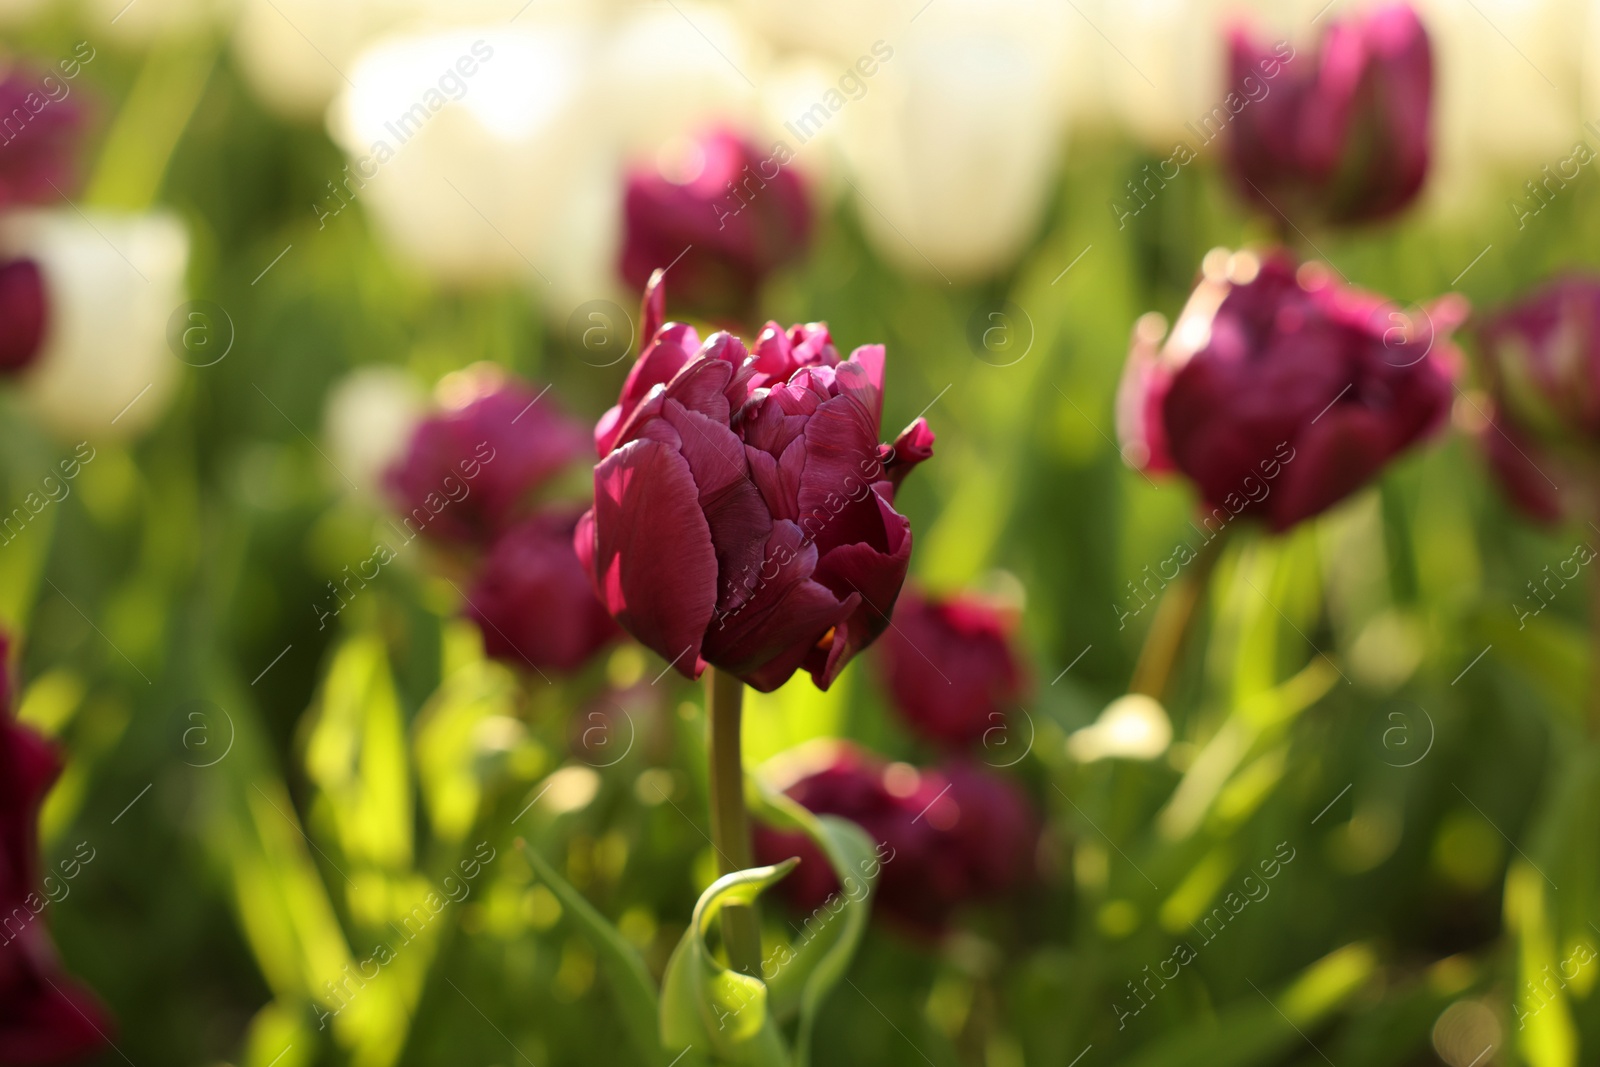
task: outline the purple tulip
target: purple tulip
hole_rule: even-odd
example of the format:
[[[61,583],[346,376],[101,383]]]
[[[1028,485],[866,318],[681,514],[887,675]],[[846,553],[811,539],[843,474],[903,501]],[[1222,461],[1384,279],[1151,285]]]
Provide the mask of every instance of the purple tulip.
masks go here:
[[[0,374],[13,374],[29,367],[39,355],[47,323],[48,305],[42,273],[37,263],[30,259],[17,259],[0,265]]]
[[[513,665],[569,673],[575,671],[620,633],[597,598],[573,548],[573,533],[579,516],[575,511],[542,513],[522,522],[503,533],[480,563],[469,597],[467,612],[482,632],[486,654]]]
[[[1137,327],[1118,403],[1125,458],[1148,471],[1179,470],[1196,483],[1219,525],[1245,513],[1259,516],[1278,532],[1325,510],[1371,480],[1394,456],[1439,428],[1450,410],[1457,356],[1447,337],[1465,316],[1465,301],[1450,296],[1415,314],[1335,280],[1319,263],[1297,267],[1285,253],[1272,253],[1263,261],[1247,254],[1207,256],[1206,272],[1163,348],[1148,317]]]
[[[24,204],[54,203],[60,200],[73,183],[73,154],[82,118],[77,104],[51,98],[45,83],[46,75],[19,67],[0,80],[0,210]]]
[[[842,743],[824,749],[821,764],[786,788],[786,794],[814,813],[836,815],[855,821],[874,842],[880,878],[875,907],[894,924],[919,936],[939,936],[962,905],[999,896],[1018,888],[1031,875],[1039,823],[1027,798],[1013,782],[966,762],[953,762],[936,769],[920,770],[903,763],[886,764],[873,754]],[[803,861],[779,886],[800,913],[816,912],[836,893],[858,893],[853,884],[842,886],[824,856],[807,837],[757,826],[754,839],[757,863],[776,863],[796,855]]]
[[[553,400],[514,380],[505,380],[496,374],[480,375],[461,405],[424,420],[414,432],[406,454],[387,474],[387,485],[407,527],[443,542],[486,546],[529,510],[530,498],[586,451],[583,427],[558,410]]]
[[[650,167],[629,174],[624,202],[624,238],[619,271],[629,287],[642,288],[655,270],[672,268],[675,293],[686,305],[708,315],[745,321],[768,274],[804,252],[811,228],[811,213],[805,184],[788,163],[787,149],[764,153],[732,131],[719,130],[699,138],[694,146],[692,175],[669,177]]]
[[[897,603],[892,626],[881,639],[875,655],[894,708],[915,733],[939,745],[959,749],[979,743],[994,729],[1004,736],[1006,716],[1025,685],[1024,671],[1010,644],[1016,621],[1015,616],[976,596],[960,596],[948,599],[926,599],[908,589]]]
[[[1514,503],[1531,517],[1553,523],[1569,510],[1558,496],[1557,483],[1582,482],[1581,470],[1600,449],[1600,277],[1576,275],[1554,279],[1489,319],[1479,331],[1486,379],[1494,397],[1494,413],[1483,437],[1490,463]]]
[[[1228,35],[1231,98],[1242,102],[1229,124],[1227,148],[1230,167],[1242,196],[1265,206],[1273,216],[1343,223],[1371,221],[1395,214],[1413,201],[1424,183],[1429,166],[1433,72],[1429,38],[1415,11],[1405,3],[1382,5],[1358,17],[1329,25],[1316,54],[1288,58],[1238,25]]]
[[[824,690],[848,661],[885,629],[905,576],[911,548],[910,523],[892,508],[895,489],[909,469],[930,454],[934,435],[920,418],[892,446],[878,444],[885,354],[882,345],[863,346],[842,362],[821,323],[782,329],[770,322],[749,352],[739,338],[719,331],[702,344],[691,326],[662,322],[664,299],[659,271],[645,293],[642,336],[650,339],[623,386],[621,400],[596,425],[595,505],[578,524],[576,548],[601,599],[623,628],[691,678],[711,663],[763,691],[773,690],[802,666]]]
[[[43,918],[49,903],[44,893],[38,859],[37,821],[42,800],[61,770],[59,755],[47,741],[12,718],[8,670],[9,641],[0,635],[0,686],[5,689],[0,708],[0,1063],[24,1066],[66,1063],[89,1055],[106,1046],[111,1022],[96,998],[65,975],[49,939]]]

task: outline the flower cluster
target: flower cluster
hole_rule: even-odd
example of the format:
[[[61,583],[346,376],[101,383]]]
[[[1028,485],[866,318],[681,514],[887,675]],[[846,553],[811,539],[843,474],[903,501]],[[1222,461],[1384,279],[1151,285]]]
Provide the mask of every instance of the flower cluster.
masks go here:
[[[511,664],[573,672],[619,633],[592,592],[571,543],[579,509],[559,503],[540,502],[539,495],[588,448],[582,426],[557,409],[554,402],[491,367],[477,367],[451,380],[446,409],[422,420],[413,431],[403,457],[388,470],[387,485],[404,522],[447,549],[470,557],[475,575],[466,594],[467,612],[482,632],[487,653]]]

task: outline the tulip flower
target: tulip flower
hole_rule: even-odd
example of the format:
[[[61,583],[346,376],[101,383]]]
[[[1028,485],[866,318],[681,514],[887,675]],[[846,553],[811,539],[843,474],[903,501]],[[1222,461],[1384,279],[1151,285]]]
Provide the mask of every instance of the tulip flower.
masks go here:
[[[1024,793],[1007,779],[960,761],[923,771],[903,763],[886,763],[871,753],[843,743],[820,746],[799,758],[812,764],[784,792],[814,813],[841,816],[856,822],[873,840],[881,873],[875,904],[894,924],[924,937],[942,934],[955,911],[965,904],[1006,894],[1021,885],[1031,873],[1039,823]],[[759,863],[776,863],[797,855],[802,861],[780,886],[800,913],[814,912],[838,892],[848,892],[814,843],[801,835],[756,828],[755,853]]]
[[[848,661],[885,629],[906,573],[911,547],[910,524],[892,507],[895,488],[910,468],[930,454],[934,435],[920,418],[892,446],[878,444],[884,364],[882,345],[862,346],[841,362],[824,324],[765,328],[750,352],[736,336],[716,332],[702,344],[692,326],[662,322],[665,298],[659,271],[645,293],[642,335],[649,341],[623,386],[620,402],[596,426],[595,504],[579,523],[575,545],[599,597],[623,627],[689,677],[698,677],[708,663],[763,691],[771,691],[802,666],[824,690]]]
[[[50,903],[43,891],[38,859],[37,822],[42,800],[61,770],[59,755],[47,741],[12,718],[9,676],[0,671],[0,784],[0,934],[0,1062],[22,1066],[66,1063],[89,1055],[104,1047],[110,1022],[96,998],[64,975],[49,938],[43,918]],[[0,664],[9,652],[9,642],[0,635]]]
[[[1432,132],[1433,65],[1429,36],[1409,4],[1391,3],[1329,26],[1317,50],[1285,59],[1272,45],[1256,40],[1246,28],[1237,25],[1229,34],[1229,88],[1242,105],[1228,124],[1228,160],[1241,196],[1264,206],[1274,218],[1312,219],[1337,224],[1371,221],[1393,215],[1413,201],[1428,175]],[[1278,72],[1269,82],[1262,79],[1268,71]]]
[[[1495,411],[1483,436],[1491,464],[1513,501],[1529,516],[1553,522],[1565,512],[1556,484],[1582,480],[1574,472],[1600,449],[1600,277],[1573,275],[1548,282],[1529,296],[1493,316],[1479,331],[1488,382],[1495,398]]]
[[[45,329],[48,310],[42,274],[36,261],[23,258],[0,264],[0,373],[14,373],[30,366],[39,354]]]
[[[1207,256],[1204,276],[1163,348],[1158,316],[1140,320],[1117,402],[1125,459],[1149,471],[1179,470],[1195,482],[1219,527],[1244,513],[1261,517],[1277,532],[1324,511],[1369,481],[1393,458],[1437,429],[1449,413],[1457,358],[1448,336],[1465,315],[1465,301],[1449,296],[1426,309],[1407,313],[1376,295],[1344,285],[1318,263],[1298,267],[1281,251],[1264,258],[1218,250]]]
[[[358,494],[372,501],[382,495],[386,471],[402,460],[422,419],[427,415],[427,400],[423,389],[411,375],[394,365],[378,364],[358,367],[330,387],[325,405],[322,431],[333,465],[356,486]]]
[[[419,423],[402,460],[388,470],[387,485],[407,525],[441,542],[482,546],[491,542],[527,510],[531,497],[583,453],[586,439],[581,426],[557,409],[554,401],[486,365],[443,382],[447,409]]]
[[[503,533],[482,560],[468,596],[468,614],[482,631],[486,654],[512,665],[567,673],[575,671],[620,633],[597,598],[572,546],[578,513],[552,511],[529,518]]]
[[[894,623],[878,644],[877,658],[893,707],[914,732],[937,744],[958,749],[978,744],[991,729],[1004,730],[1005,718],[1025,685],[1024,671],[1010,644],[1016,617],[975,595],[931,600],[909,590],[901,595],[894,614]]]
[[[53,75],[18,67],[0,78],[0,160],[0,210],[22,205],[59,203],[65,191],[73,185],[73,153],[83,118],[77,104],[60,95],[64,84]]]
[[[623,208],[624,234],[619,272],[630,287],[642,288],[656,269],[672,268],[675,291],[688,305],[708,315],[743,319],[751,312],[763,281],[773,270],[804,253],[812,224],[805,183],[788,163],[791,153],[780,144],[775,151],[764,151],[729,130],[718,130],[696,140],[680,174],[667,174],[654,167],[636,169],[628,176]]]
[[[0,218],[0,260],[27,258],[37,264],[47,308],[37,352],[18,383],[28,407],[61,436],[124,439],[151,425],[163,412],[176,387],[182,364],[168,346],[168,322],[185,301],[184,279],[188,261],[188,235],[179,219],[164,213],[132,215],[90,211],[84,214],[66,206],[59,209],[15,211]],[[17,294],[32,302],[23,283]]]

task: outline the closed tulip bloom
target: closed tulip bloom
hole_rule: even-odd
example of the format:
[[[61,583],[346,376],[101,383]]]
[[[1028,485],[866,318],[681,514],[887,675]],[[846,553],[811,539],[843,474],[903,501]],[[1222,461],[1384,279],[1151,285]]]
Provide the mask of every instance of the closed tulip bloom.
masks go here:
[[[1479,331],[1488,383],[1494,395],[1494,416],[1483,437],[1491,464],[1513,501],[1530,517],[1553,522],[1565,512],[1555,484],[1583,481],[1573,473],[1600,450],[1600,278],[1575,275],[1555,279],[1490,318]]]
[[[764,151],[729,130],[718,130],[695,141],[679,173],[667,174],[654,167],[637,169],[628,176],[623,208],[624,230],[620,267],[622,277],[631,288],[642,288],[656,269],[672,268],[675,297],[707,316],[744,319],[753,308],[762,283],[772,271],[804,254],[812,224],[805,183],[788,163],[790,151]]]
[[[542,513],[507,530],[494,544],[480,564],[468,596],[467,613],[480,628],[487,654],[511,665],[565,673],[574,672],[621,633],[595,595],[573,548],[573,533],[579,514],[575,511]]]
[[[555,401],[489,367],[481,367],[447,382],[446,410],[423,420],[416,428],[403,459],[389,469],[386,482],[408,528],[444,542],[485,547],[529,509],[530,498],[583,454],[587,446],[582,426],[557,409]]]
[[[1260,517],[1280,532],[1332,506],[1373,478],[1394,457],[1438,428],[1449,413],[1457,356],[1447,337],[1465,315],[1465,301],[1448,296],[1421,312],[1405,313],[1379,296],[1342,284],[1318,263],[1298,268],[1283,252],[1257,257],[1218,250],[1206,256],[1205,274],[1164,346],[1159,348],[1162,326],[1149,315],[1137,326],[1118,404],[1125,459],[1150,471],[1179,470],[1196,483],[1213,516],[1223,524],[1244,513]]]
[[[624,629],[691,678],[711,663],[762,691],[771,691],[803,666],[822,689],[886,627],[905,576],[911,548],[910,523],[893,509],[894,490],[908,470],[930,454],[934,435],[920,418],[891,446],[878,444],[885,354],[882,345],[862,346],[841,362],[825,326],[766,327],[750,352],[736,336],[718,332],[702,343],[691,326],[663,322],[664,298],[659,271],[646,291],[642,336],[650,339],[623,386],[620,402],[598,424],[594,506],[578,524],[576,548],[602,600]]]
[[[30,259],[17,259],[0,265],[0,373],[9,374],[22,370],[31,365],[39,354],[46,326],[47,305],[43,276],[37,263]]]
[[[1258,40],[1241,25],[1229,32],[1229,90],[1248,101],[1229,122],[1228,159],[1242,197],[1261,204],[1270,214],[1335,223],[1356,223],[1388,217],[1406,207],[1417,196],[1428,174],[1432,134],[1433,63],[1429,37],[1416,13],[1407,3],[1386,4],[1360,16],[1330,25],[1317,52],[1303,51],[1285,62],[1273,44]],[[1262,81],[1266,70],[1279,71],[1271,82]]]
[[[876,655],[893,707],[915,733],[939,745],[962,749],[979,743],[992,728],[1004,732],[1005,718],[1024,686],[1024,672],[1010,643],[1016,623],[1015,616],[976,595],[928,600],[910,589],[901,595],[894,614],[894,624],[882,637]]]
[[[839,816],[857,823],[875,844],[880,879],[875,900],[878,911],[900,928],[921,936],[937,936],[947,928],[954,913],[964,905],[1002,895],[1020,886],[1031,873],[1039,823],[1026,796],[1009,780],[961,761],[923,771],[903,763],[886,763],[874,755],[846,744],[832,744],[813,750],[807,770],[784,791],[813,813]],[[860,897],[858,884],[842,884],[819,849],[805,836],[756,827],[755,852],[758,863],[776,863],[795,855],[802,861],[779,887],[801,913],[816,911],[838,892]]]
[[[39,869],[37,827],[40,805],[61,769],[59,755],[45,739],[13,720],[7,691],[0,707],[0,913],[6,918],[0,933],[0,1062],[26,1067],[65,1063],[91,1054],[104,1047],[111,1022],[96,999],[64,974],[44,924],[48,903]],[[0,635],[0,660],[7,656],[8,642]],[[9,678],[0,682],[9,691]]]
[[[83,116],[77,104],[61,94],[65,84],[52,73],[16,68],[0,79],[0,169],[0,210],[27,204],[56,203],[73,184],[73,157]]]

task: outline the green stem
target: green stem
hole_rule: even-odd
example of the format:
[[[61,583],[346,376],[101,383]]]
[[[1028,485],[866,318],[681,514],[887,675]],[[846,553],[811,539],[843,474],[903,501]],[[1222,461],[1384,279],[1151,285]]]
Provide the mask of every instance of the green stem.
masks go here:
[[[741,743],[742,681],[713,667],[707,669],[708,778],[712,840],[722,875],[754,867],[748,814],[745,806]],[[754,905],[729,905],[721,910],[722,937],[729,961],[734,970],[753,976],[760,975],[761,955],[759,912]]]
[[[1166,589],[1147,633],[1130,682],[1129,692],[1143,694],[1163,703],[1173,674],[1194,621],[1227,534],[1225,529],[1201,547],[1184,575]]]
[[[1588,696],[1588,729],[1591,740],[1600,740],[1600,566],[1595,566],[1591,575],[1591,673]]]

